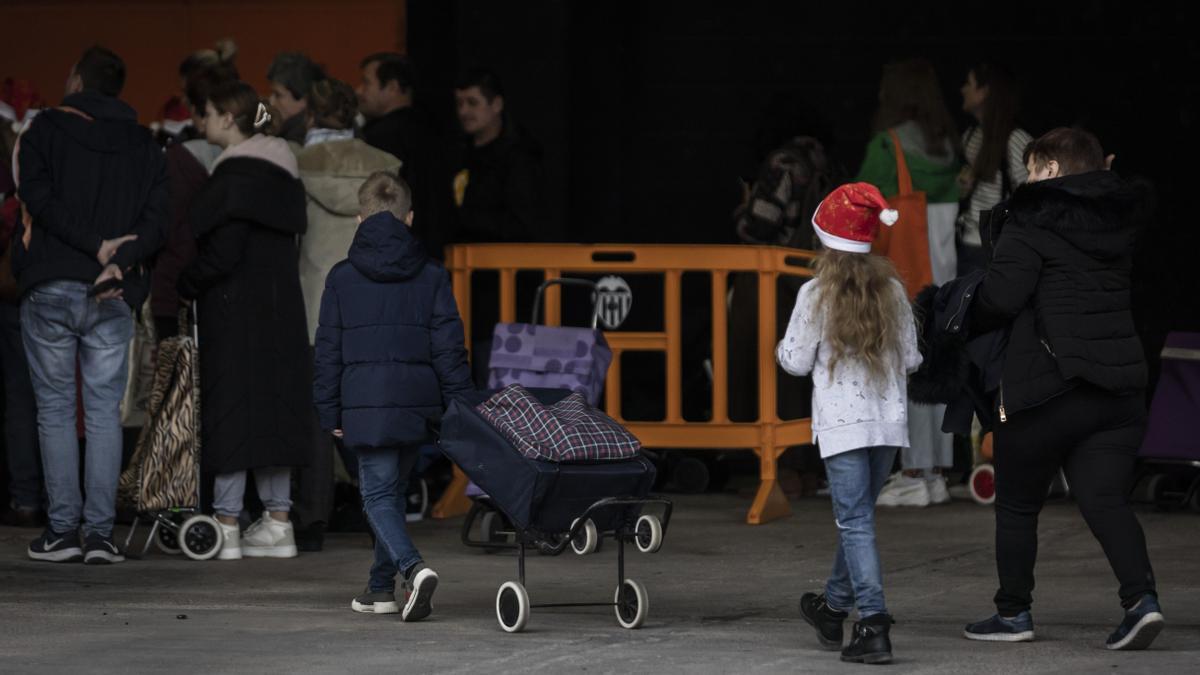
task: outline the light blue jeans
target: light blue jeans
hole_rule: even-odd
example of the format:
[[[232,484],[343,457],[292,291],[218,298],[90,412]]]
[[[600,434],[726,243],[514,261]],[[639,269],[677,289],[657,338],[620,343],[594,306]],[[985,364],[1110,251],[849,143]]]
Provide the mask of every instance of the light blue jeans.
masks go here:
[[[896,447],[873,447],[847,451],[825,459],[835,519],[839,532],[839,542],[832,572],[826,584],[826,599],[831,608],[844,612],[856,607],[861,618],[887,612],[883,590],[881,566],[875,540],[875,502],[892,468],[897,451]]]
[[[126,387],[128,347],[134,328],[131,308],[120,299],[97,302],[86,295],[89,283],[61,280],[43,283],[25,294],[21,306],[22,334],[38,409],[38,429],[48,502],[49,527],[57,533],[72,532],[82,526],[84,536],[110,536],[115,515],[116,491],[122,459],[122,434],[119,408]],[[80,449],[76,429],[76,360],[81,375],[86,442],[83,495],[79,483]]]
[[[260,467],[253,470],[259,498],[268,512],[290,512],[292,505],[291,494],[291,467]],[[243,470],[216,475],[214,482],[213,510],[217,515],[233,518],[239,517],[243,509],[243,502],[246,484],[247,470]]]

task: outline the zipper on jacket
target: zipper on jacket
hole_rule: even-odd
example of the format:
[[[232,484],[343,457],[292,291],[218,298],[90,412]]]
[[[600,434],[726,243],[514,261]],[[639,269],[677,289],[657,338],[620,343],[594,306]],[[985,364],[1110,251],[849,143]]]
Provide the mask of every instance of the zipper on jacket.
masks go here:
[[[999,390],[999,406],[998,410],[999,414],[999,419],[1001,423],[1007,423],[1007,416],[1004,403],[1003,381],[1001,380]]]
[[[1042,344],[1048,353],[1052,356],[1057,357],[1053,350],[1050,346],[1045,339],[1040,339],[1041,344]]]
[[[960,302],[958,308],[954,314],[949,318],[945,327],[945,331],[949,331],[958,327],[955,322],[963,315],[965,306],[972,296],[972,292],[965,292],[960,298]]]

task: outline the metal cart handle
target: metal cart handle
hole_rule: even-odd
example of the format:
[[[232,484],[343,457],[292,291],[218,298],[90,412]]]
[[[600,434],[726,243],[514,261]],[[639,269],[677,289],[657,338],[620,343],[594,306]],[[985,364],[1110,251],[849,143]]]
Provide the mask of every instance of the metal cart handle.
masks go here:
[[[545,280],[537,289],[530,324],[538,324],[542,300],[546,288],[554,285],[586,287],[592,289],[592,297],[593,307],[591,325],[592,330],[597,328],[600,308],[598,294],[596,293],[597,285],[594,281],[575,278],[556,278]]]

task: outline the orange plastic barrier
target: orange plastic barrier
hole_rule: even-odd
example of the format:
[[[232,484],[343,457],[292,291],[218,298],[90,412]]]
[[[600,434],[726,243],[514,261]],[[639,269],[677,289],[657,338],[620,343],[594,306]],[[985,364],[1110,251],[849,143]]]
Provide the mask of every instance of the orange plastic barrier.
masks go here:
[[[446,259],[459,309],[469,336],[471,311],[470,278],[474,271],[493,270],[499,273],[500,322],[516,322],[516,272],[541,269],[547,278],[557,278],[565,274],[662,274],[664,281],[663,332],[610,331],[604,334],[614,354],[606,383],[605,412],[621,422],[649,448],[751,448],[760,458],[760,484],[746,521],[756,525],[790,514],[790,506],[777,482],[776,463],[784,448],[812,442],[810,419],[781,420],[777,414],[775,349],[776,337],[776,278],[781,274],[810,277],[811,252],[775,247],[692,245],[469,244],[450,247]],[[758,354],[759,418],[755,423],[729,421],[727,295],[729,274],[738,272],[758,273]],[[713,411],[710,421],[685,421],[682,415],[682,347],[683,343],[681,283],[684,272],[711,272]],[[658,351],[666,354],[666,418],[659,422],[625,421],[621,413],[621,353],[629,351]],[[468,479],[456,468],[454,481],[432,511],[437,519],[465,513],[471,504],[464,493]],[[560,287],[550,287],[545,294],[545,323],[559,326],[561,318]]]

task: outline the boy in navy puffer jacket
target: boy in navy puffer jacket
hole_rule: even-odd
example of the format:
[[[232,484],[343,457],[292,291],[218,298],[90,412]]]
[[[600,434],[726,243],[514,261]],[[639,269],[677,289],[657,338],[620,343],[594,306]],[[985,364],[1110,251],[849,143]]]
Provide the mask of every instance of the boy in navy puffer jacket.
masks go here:
[[[403,495],[422,443],[429,441],[427,423],[440,417],[448,399],[472,389],[461,322],[446,269],[426,255],[420,242],[411,234],[411,191],[401,179],[383,171],[370,175],[359,190],[360,224],[346,259],[332,268],[327,276],[316,334],[314,400],[322,427],[341,439],[358,457],[360,489],[365,512],[376,535],[375,557],[366,591],[351,602],[352,610],[368,613],[401,613],[405,622],[428,617],[438,575],[423,562],[406,529]],[[395,598],[395,576],[401,574],[406,595],[402,606]]]

